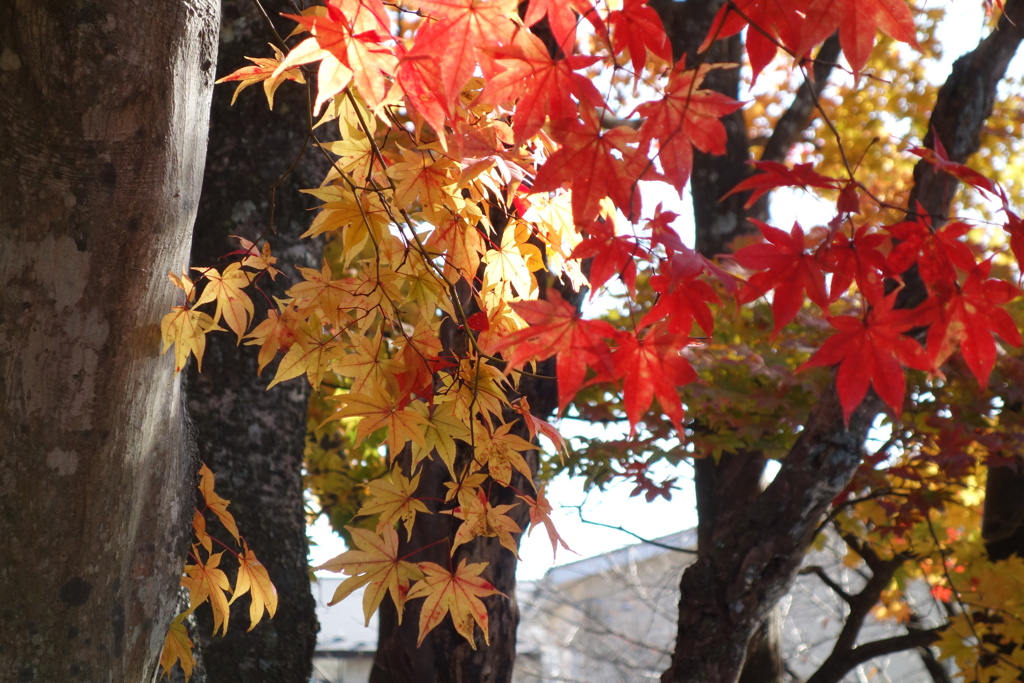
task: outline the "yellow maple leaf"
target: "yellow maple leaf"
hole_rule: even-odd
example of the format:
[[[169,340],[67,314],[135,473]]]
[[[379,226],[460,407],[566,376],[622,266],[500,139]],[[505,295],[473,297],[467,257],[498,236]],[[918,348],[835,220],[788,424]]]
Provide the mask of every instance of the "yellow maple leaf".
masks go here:
[[[231,330],[235,332],[240,343],[254,311],[254,306],[249,296],[242,290],[250,284],[250,275],[242,269],[240,263],[236,262],[228,265],[222,273],[213,268],[192,268],[202,273],[207,282],[195,306],[214,301],[217,305],[213,319],[216,324],[223,319]]]
[[[200,477],[200,483],[198,487],[203,496],[206,506],[230,532],[237,542],[241,540],[234,517],[226,510],[230,502],[217,494],[214,489],[215,483],[215,474],[203,463],[199,471]]]
[[[182,306],[173,306],[171,312],[165,315],[161,322],[161,328],[163,347],[161,354],[165,354],[171,345],[175,345],[175,372],[181,372],[190,354],[195,355],[198,369],[201,370],[202,357],[205,350],[205,334],[211,331],[222,330],[207,313]]]
[[[446,614],[450,614],[456,630],[476,649],[474,634],[474,622],[481,627],[485,643],[489,644],[488,623],[488,612],[480,598],[495,595],[504,595],[489,582],[478,575],[487,567],[486,563],[467,564],[464,558],[456,570],[452,572],[432,562],[426,562],[419,565],[424,575],[424,579],[414,584],[408,594],[407,599],[426,598],[420,612],[418,645],[422,644],[426,635],[441,622]]]
[[[477,496],[459,496],[460,506],[453,510],[442,511],[464,521],[457,531],[451,549],[452,556],[459,546],[478,537],[498,537],[502,546],[508,549],[518,558],[518,544],[511,534],[523,531],[518,524],[506,514],[515,504],[492,506],[487,499],[483,489],[477,489]]]
[[[423,426],[424,440],[412,442],[413,469],[423,460],[435,451],[447,467],[453,479],[455,478],[454,464],[456,455],[456,439],[469,443],[470,437],[470,430],[464,422],[456,417],[453,412],[454,406],[450,403],[435,404],[432,409],[424,402],[418,401],[411,404],[412,408],[421,414],[425,420]]]
[[[370,618],[380,605],[385,594],[390,594],[397,610],[399,624],[411,581],[423,576],[420,569],[413,563],[402,560],[398,557],[398,536],[394,528],[383,529],[380,536],[364,529],[345,527],[350,533],[357,549],[349,550],[314,569],[341,572],[350,576],[338,586],[329,605],[334,605],[362,586],[367,585],[363,599],[364,615],[368,626]]]
[[[160,664],[165,676],[169,676],[172,668],[176,663],[180,663],[185,676],[185,680],[188,681],[196,664],[193,653],[193,643],[189,637],[183,620],[190,614],[191,609],[176,616],[168,629],[160,659]]]
[[[266,568],[243,541],[243,552],[239,557],[239,568],[234,591],[228,604],[232,603],[243,594],[249,591],[251,597],[250,614],[250,626],[247,630],[251,631],[261,619],[265,608],[271,618],[275,615],[278,604],[278,595],[275,587],[271,581]]]
[[[396,206],[403,209],[412,209],[414,203],[418,201],[422,213],[429,223],[436,224],[445,219],[449,210],[457,211],[464,201],[454,195],[458,192],[458,178],[460,169],[452,160],[442,155],[428,145],[417,149],[401,149],[402,161],[394,164],[387,169],[387,173],[396,183],[393,201]]]
[[[408,537],[410,540],[417,512],[430,513],[424,503],[413,497],[419,484],[420,474],[410,479],[403,476],[400,469],[395,469],[389,477],[375,480],[368,484],[370,495],[359,510],[356,516],[380,515],[377,526],[378,533],[386,527],[393,526],[397,520],[404,522]]]
[[[532,482],[532,473],[521,452],[535,450],[535,445],[516,435],[509,433],[514,423],[508,423],[499,426],[491,432],[484,425],[478,424],[475,430],[475,460],[480,466],[487,465],[490,476],[496,481],[506,486],[510,486],[513,467]]]
[[[421,414],[407,407],[400,408],[400,400],[391,395],[345,394],[334,398],[345,405],[329,419],[332,420],[350,416],[364,417],[357,426],[356,438],[360,439],[382,427],[387,429],[387,443],[389,451],[393,456],[398,454],[408,441],[424,441],[423,426],[425,420]]]
[[[185,566],[185,576],[182,577],[181,584],[188,589],[190,596],[190,610],[209,600],[213,612],[214,622],[214,636],[221,628],[223,633],[227,632],[230,613],[226,593],[231,589],[229,580],[223,570],[219,569],[219,564],[224,552],[209,555],[205,563],[199,557],[198,546],[193,546],[193,558],[197,562]]]

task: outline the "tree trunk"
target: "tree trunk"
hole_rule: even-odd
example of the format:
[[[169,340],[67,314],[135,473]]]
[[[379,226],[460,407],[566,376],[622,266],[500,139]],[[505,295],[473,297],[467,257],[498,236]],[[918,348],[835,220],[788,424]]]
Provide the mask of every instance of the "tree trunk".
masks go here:
[[[258,377],[256,348],[237,345],[235,335],[222,333],[209,336],[201,375],[191,366],[185,388],[189,409],[196,426],[199,456],[217,475],[217,492],[228,499],[242,535],[267,569],[279,595],[278,613],[247,632],[248,600],[243,599],[232,605],[232,627],[224,637],[213,637],[212,611],[199,609],[197,639],[202,650],[204,670],[210,683],[304,683],[309,680],[318,626],[310,586],[302,475],[309,383],[303,378],[266,389],[270,376]],[[233,83],[215,88],[206,170],[192,250],[192,266],[217,266],[224,255],[240,247],[233,234],[255,240],[266,236],[285,275],[272,282],[267,278],[259,284],[268,297],[253,296],[258,320],[272,296],[284,297],[284,290],[296,281],[294,265],[319,268],[322,251],[318,242],[298,239],[308,226],[307,203],[299,189],[317,186],[323,169],[309,169],[318,158],[309,153],[274,191],[273,185],[303,151],[307,101],[305,88],[289,83],[276,92],[275,111],[270,111],[260,88],[245,91],[232,107]],[[253,2],[224,0],[218,78],[246,65],[244,58],[274,38]],[[291,9],[283,3],[263,3],[270,17]],[[290,30],[281,24],[282,36]]]
[[[487,597],[489,645],[475,630],[476,642],[474,648],[456,631],[449,615],[418,644],[420,599],[408,603],[400,625],[394,603],[385,598],[379,610],[379,638],[370,683],[510,683],[514,667],[519,610],[516,600],[516,578],[517,558],[495,538],[479,538],[459,547],[453,556],[448,552],[461,521],[437,511],[456,507],[457,502],[441,503],[440,497],[422,499],[432,514],[418,514],[412,538],[407,541],[404,529],[399,532],[401,555],[417,562],[434,562],[444,567],[455,567],[464,559],[469,563],[487,562],[489,567],[481,575],[505,596]],[[534,415],[546,419],[557,407],[554,358],[538,364],[535,377],[522,377],[518,394],[509,397],[525,396]],[[489,503],[495,506],[521,503],[515,493],[532,491],[532,486],[515,471],[509,488],[491,481],[488,489]],[[447,467],[436,457],[421,464],[419,491],[442,492],[450,478]],[[453,323],[442,327],[442,344],[446,354],[464,355],[466,343],[462,333]],[[455,472],[464,471],[474,457],[471,447],[459,444],[455,465]],[[520,505],[507,512],[525,532],[530,521],[526,505]],[[538,452],[522,453],[534,476],[538,469]],[[511,431],[529,441],[530,435],[520,420]],[[514,422],[517,415],[506,410],[504,422]],[[575,301],[571,293],[561,292],[567,301]],[[463,304],[467,309],[471,304],[467,291]],[[538,298],[546,298],[544,285]],[[403,463],[403,471],[410,472],[410,466]],[[498,219],[492,216],[492,224],[499,225]],[[408,462],[408,451],[400,455]]]
[[[216,48],[217,6],[201,0],[167,4],[114,0],[102,3],[42,1],[0,4],[0,277],[0,617],[0,672],[11,681],[151,681],[177,595],[193,501],[195,471],[173,359],[159,356],[159,322],[175,299],[166,272],[184,266],[199,194]]]

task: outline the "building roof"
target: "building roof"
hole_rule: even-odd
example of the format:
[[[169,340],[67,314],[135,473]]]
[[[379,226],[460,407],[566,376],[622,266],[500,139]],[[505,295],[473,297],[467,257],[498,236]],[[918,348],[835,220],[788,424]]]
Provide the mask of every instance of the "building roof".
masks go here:
[[[374,653],[377,647],[378,633],[378,623],[377,614],[372,615],[368,627],[365,623],[362,605],[364,590],[360,588],[338,604],[327,606],[337,588],[346,577],[319,576],[311,588],[316,602],[316,612],[320,625],[316,648],[318,652],[347,653]]]

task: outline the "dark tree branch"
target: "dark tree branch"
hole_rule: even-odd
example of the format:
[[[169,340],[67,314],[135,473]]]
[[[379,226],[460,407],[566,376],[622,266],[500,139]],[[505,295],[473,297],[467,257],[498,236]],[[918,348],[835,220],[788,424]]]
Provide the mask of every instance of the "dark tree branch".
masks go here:
[[[812,574],[816,576],[828,587],[847,603],[851,603],[854,599],[844,588],[831,578],[821,566],[814,565],[803,567],[798,574],[802,575],[808,575]]]
[[[926,648],[940,638],[940,629],[915,630],[906,634],[870,642],[855,648],[838,657],[831,657],[826,662],[806,683],[838,683],[846,674],[857,666],[875,658],[915,648]]]
[[[783,162],[800,135],[808,126],[813,119],[818,94],[830,75],[840,52],[838,33],[829,37],[822,45],[816,57],[813,68],[813,79],[808,79],[802,84],[790,106],[775,125],[773,132],[761,155],[761,161],[770,161]]]

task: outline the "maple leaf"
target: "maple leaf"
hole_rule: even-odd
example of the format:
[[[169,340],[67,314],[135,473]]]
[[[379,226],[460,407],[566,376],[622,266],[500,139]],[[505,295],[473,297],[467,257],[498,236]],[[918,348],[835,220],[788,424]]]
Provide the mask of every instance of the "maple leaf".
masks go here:
[[[379,535],[364,529],[345,527],[351,535],[356,548],[341,554],[314,569],[345,573],[349,576],[338,587],[328,605],[334,605],[362,586],[367,586],[363,596],[363,606],[366,625],[381,603],[385,594],[390,594],[397,610],[399,624],[401,621],[405,602],[412,595],[408,595],[411,581],[422,576],[421,570],[413,563],[398,559],[398,535],[393,527],[384,528]]]
[[[774,289],[772,305],[775,335],[796,316],[803,304],[805,295],[825,311],[828,306],[828,298],[823,271],[815,253],[807,251],[805,232],[796,222],[789,234],[755,219],[749,219],[760,228],[766,242],[745,247],[731,256],[742,266],[757,271],[736,296],[739,303],[748,303]]]
[[[756,27],[748,30],[745,43],[752,70],[752,82],[756,82],[760,73],[775,57],[779,44],[795,52],[800,43],[807,6],[811,0],[735,0],[723,4],[713,20],[706,37],[698,52],[705,52],[714,40],[727,38],[740,32],[749,23]]]
[[[732,188],[724,197],[747,191],[752,192],[744,205],[745,208],[750,208],[765,194],[779,187],[798,187],[805,188],[812,187],[824,189],[837,189],[840,184],[839,180],[815,172],[811,163],[796,164],[792,169],[781,163],[770,161],[754,161],[753,166],[760,172],[745,179]]]
[[[563,463],[565,458],[569,453],[568,445],[557,429],[548,422],[532,414],[528,400],[524,395],[512,401],[511,408],[519,414],[533,440],[540,434],[548,438],[555,447]]]
[[[208,332],[222,330],[207,313],[183,306],[175,306],[161,319],[161,332],[163,344],[162,354],[166,353],[171,345],[175,345],[175,372],[181,372],[190,355],[195,355],[197,367],[201,372],[202,357],[205,351],[205,336]]]
[[[916,39],[913,17],[905,0],[810,0],[802,30],[803,40],[796,52],[798,56],[806,55],[812,47],[822,42],[838,29],[842,49],[853,72],[858,75],[863,68],[874,45],[876,31],[880,31],[918,50],[922,49]]]
[[[226,510],[230,502],[217,494],[214,489],[215,475],[206,465],[202,464],[199,471],[200,478],[199,489],[205,501],[205,509],[213,513],[223,525],[232,535],[238,543],[241,540],[234,517]]]
[[[630,438],[635,435],[637,422],[656,396],[662,410],[679,432],[683,432],[682,424],[683,408],[677,389],[698,379],[696,373],[690,364],[680,353],[689,343],[689,336],[676,334],[656,325],[643,337],[637,333],[623,332],[617,334],[618,348],[613,356],[615,377],[623,380],[623,402],[630,427]]]
[[[855,230],[852,238],[841,231],[836,231],[831,241],[824,245],[825,250],[823,258],[827,268],[832,274],[829,301],[835,301],[846,292],[852,282],[856,281],[858,287],[870,303],[876,301],[884,296],[884,277],[890,273],[885,256],[879,248],[889,241],[884,234],[870,231],[870,225],[864,225]]]
[[[388,477],[371,481],[368,486],[369,494],[367,499],[358,511],[356,516],[380,515],[377,525],[378,532],[400,520],[404,522],[407,533],[407,537],[410,541],[417,512],[430,513],[425,504],[414,497],[420,478],[419,474],[410,479],[402,475],[400,468],[396,468]]]
[[[577,12],[588,20],[594,27],[598,35],[606,35],[607,31],[600,17],[589,0],[530,0],[523,22],[526,26],[533,26],[546,17],[552,35],[556,43],[563,53],[568,54],[572,52],[575,42],[577,19],[575,13]]]
[[[893,292],[874,305],[864,317],[846,316],[833,316],[828,319],[836,331],[800,369],[811,367],[825,367],[838,364],[836,386],[846,422],[872,386],[879,397],[897,416],[902,411],[905,386],[903,366],[924,370],[932,370],[932,365],[925,352],[918,342],[903,333],[926,322],[923,316],[924,310],[893,309],[897,292]]]
[[[640,198],[636,188],[638,176],[635,160],[637,135],[632,129],[621,126],[605,131],[595,109],[585,105],[581,108],[582,124],[576,118],[551,123],[551,135],[561,146],[538,170],[532,189],[534,193],[555,191],[564,184],[571,187],[573,216],[577,225],[586,225],[600,214],[602,198],[609,197],[628,218],[638,215]]]
[[[457,445],[455,439],[468,443],[470,439],[470,431],[465,422],[455,417],[453,404],[449,403],[435,404],[432,408],[421,402],[415,402],[411,406],[424,417],[423,432],[425,436],[424,441],[412,441],[413,461],[413,469],[433,451],[437,453],[448,469],[453,479],[456,477],[454,466]]]
[[[708,154],[725,154],[726,130],[720,118],[742,107],[742,103],[715,91],[699,88],[705,76],[712,68],[724,68],[723,65],[703,65],[696,69],[685,69],[685,56],[673,68],[662,99],[640,105],[636,112],[646,119],[640,129],[641,149],[648,149],[653,141],[658,143],[658,155],[666,180],[681,193],[692,171],[694,147]]]
[[[269,108],[273,109],[273,98],[277,88],[285,80],[292,80],[304,85],[305,80],[300,69],[296,67],[280,70],[278,68],[284,56],[280,49],[271,43],[275,58],[268,58],[244,57],[256,66],[243,67],[216,81],[216,84],[234,81],[240,81],[232,96],[231,105],[234,105],[239,93],[246,88],[256,83],[263,82]]]
[[[525,494],[517,495],[529,506],[530,522],[529,536],[538,524],[543,524],[548,535],[553,549],[553,557],[557,556],[557,550],[559,545],[569,552],[574,552],[561,537],[555,528],[550,516],[552,508],[545,495],[546,484],[542,484],[535,498]]]
[[[272,309],[267,311],[267,318],[254,328],[247,337],[246,345],[259,345],[257,375],[261,374],[266,365],[275,357],[277,352],[283,348],[289,351],[295,339],[295,331],[297,327],[297,316],[294,309],[278,301],[282,309],[280,314]]]
[[[491,432],[483,425],[479,425],[474,431],[474,453],[475,461],[481,466],[487,465],[490,477],[497,482],[506,486],[510,486],[513,468],[522,474],[528,481],[533,479],[530,467],[520,453],[537,449],[536,445],[510,432],[514,423],[507,423],[498,427]]]
[[[406,599],[426,598],[420,613],[418,646],[422,644],[425,636],[443,620],[446,615],[450,615],[456,631],[468,641],[472,648],[476,649],[474,634],[474,623],[480,626],[485,642],[489,645],[488,614],[481,598],[493,595],[504,595],[489,582],[479,576],[486,567],[486,563],[467,564],[463,558],[454,573],[432,562],[419,563],[425,578],[413,585]]]
[[[242,270],[241,263],[236,262],[228,265],[222,273],[213,268],[196,267],[192,269],[202,272],[203,278],[207,281],[202,293],[195,305],[198,306],[208,302],[216,301],[216,309],[213,318],[214,324],[224,320],[230,329],[236,333],[239,343],[242,340],[254,311],[253,302],[242,289],[250,284],[250,275]]]
[[[456,532],[451,549],[452,557],[459,546],[478,537],[497,537],[502,546],[508,549],[518,558],[518,544],[511,534],[519,534],[522,530],[517,523],[505,513],[514,508],[516,504],[492,506],[488,500],[483,490],[478,488],[475,496],[460,496],[460,506],[452,510],[441,511],[464,521]]]
[[[559,410],[562,412],[583,384],[588,366],[608,365],[610,353],[603,339],[615,336],[615,329],[605,321],[584,320],[575,307],[564,301],[557,291],[548,289],[548,300],[515,302],[512,307],[530,326],[523,330],[508,336],[496,345],[493,351],[498,352],[506,348],[515,347],[509,360],[509,368],[521,368],[525,362],[556,357],[559,401]]]
[[[487,2],[476,0],[413,0],[411,5],[441,20],[426,24],[417,32],[413,46],[410,51],[410,58],[427,57],[436,71],[444,104],[450,109],[454,109],[463,88],[480,63],[484,62],[485,78],[491,71],[489,51],[511,42],[516,26],[509,17],[516,13],[518,0],[494,0]]]
[[[647,5],[647,0],[625,0],[622,10],[611,11],[608,20],[611,30],[613,52],[616,56],[628,48],[630,54],[634,75],[634,83],[639,80],[646,62],[648,51],[667,63],[672,63],[672,53],[671,46],[658,13]]]
[[[577,121],[579,107],[572,97],[597,109],[604,108],[604,100],[590,79],[574,71],[592,65],[599,57],[570,56],[564,59],[553,59],[540,39],[528,31],[519,31],[512,45],[495,51],[495,62],[501,71],[488,80],[480,99],[485,104],[498,104],[504,102],[517,102],[513,125],[517,145],[534,136],[544,124],[546,116],[558,123]]]
[[[275,587],[271,581],[267,570],[243,540],[243,552],[239,556],[239,567],[234,591],[228,603],[229,605],[242,595],[248,592],[251,600],[249,614],[250,620],[249,632],[260,622],[265,609],[271,618],[275,615],[278,604],[278,595]]]
[[[886,228],[896,243],[886,260],[891,273],[903,273],[914,264],[918,266],[921,278],[928,284],[939,284],[955,282],[957,278],[954,267],[967,272],[974,270],[976,259],[969,245],[960,239],[969,232],[970,226],[960,221],[951,221],[943,225],[937,230],[933,229],[929,218],[923,217],[917,220],[898,223]]]
[[[950,161],[946,150],[940,138],[933,128],[932,133],[933,149],[914,147],[907,151],[918,156],[932,164],[937,170],[942,171],[970,185],[985,194],[993,196],[1002,196],[1000,188],[992,181],[980,173],[963,164]]]
[[[408,441],[424,441],[423,425],[426,421],[421,414],[407,407],[400,407],[402,400],[387,393],[376,395],[356,394],[342,394],[334,399],[345,405],[329,419],[333,420],[348,416],[359,416],[364,418],[357,425],[356,438],[361,439],[380,428],[386,428],[388,449],[393,456],[397,455]]]
[[[226,574],[218,567],[224,552],[209,555],[205,563],[199,557],[198,546],[193,546],[192,558],[196,560],[194,564],[186,564],[185,575],[181,580],[181,585],[188,589],[190,596],[190,609],[193,609],[208,599],[212,609],[214,625],[213,635],[223,628],[222,633],[227,633],[230,612],[226,592],[232,590]]]
[[[591,259],[589,277],[592,290],[591,297],[595,296],[597,292],[611,277],[618,275],[631,293],[635,292],[636,268],[635,258],[646,256],[646,251],[633,239],[628,236],[616,234],[612,221],[599,219],[591,222],[587,230],[587,235],[573,250],[570,257],[574,259]]]
[[[1022,344],[1021,333],[1007,311],[1002,306],[1018,296],[1021,291],[1006,281],[988,278],[992,260],[986,260],[971,271],[963,285],[950,293],[940,305],[937,319],[929,328],[927,338],[928,353],[933,364],[938,368],[951,354],[958,343],[964,359],[982,389],[986,386],[996,359],[996,344],[992,334],[997,334],[1014,347]]]
[[[660,320],[667,318],[668,330],[673,333],[689,334],[695,321],[708,337],[714,334],[714,318],[708,304],[721,301],[711,285],[699,278],[705,271],[703,259],[686,247],[682,247],[683,250],[660,263],[660,274],[652,276],[649,282],[651,290],[659,295],[656,302],[637,324],[638,329],[642,329]]]
[[[187,628],[183,622],[191,613],[191,609],[176,616],[169,627],[160,658],[160,664],[165,676],[170,676],[171,670],[176,663],[180,663],[187,682],[191,676],[196,664],[193,652],[194,644],[188,636]]]

